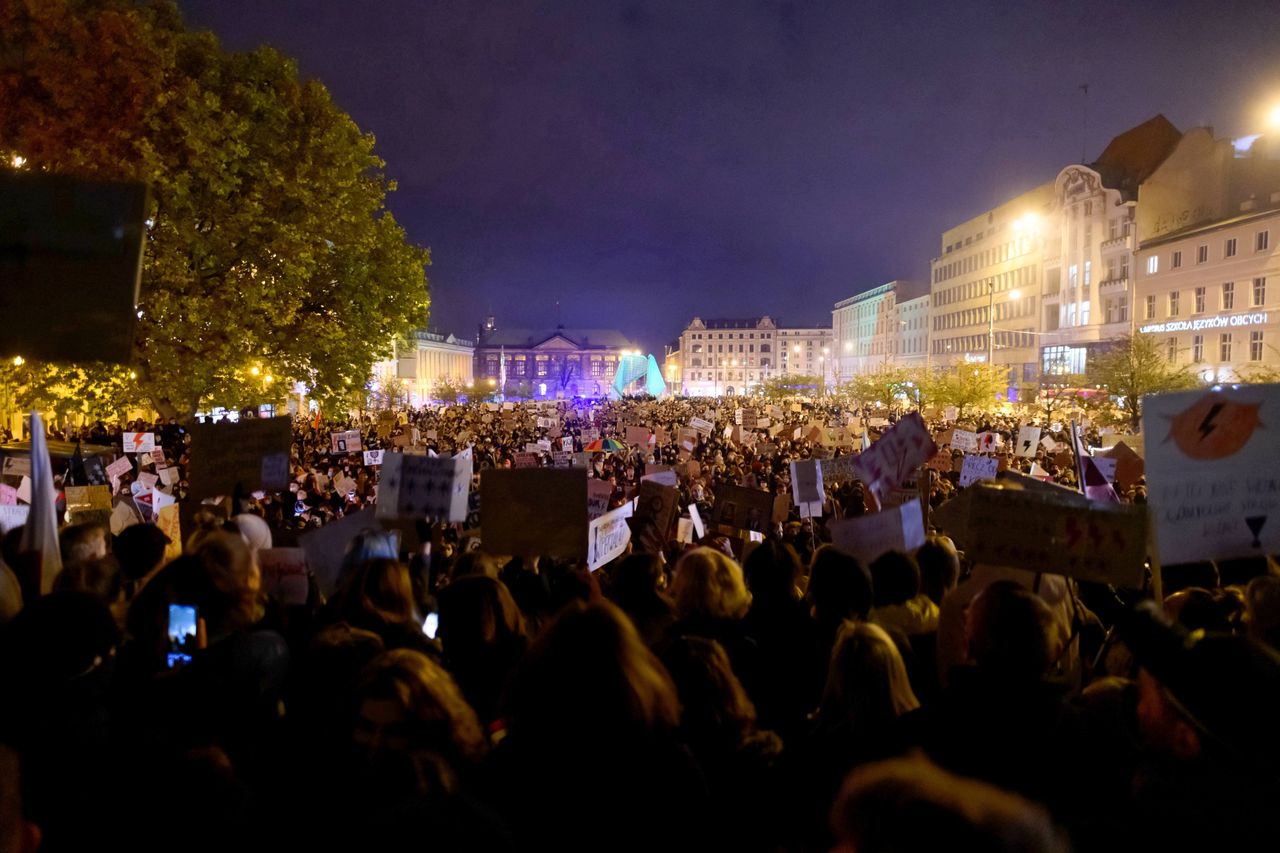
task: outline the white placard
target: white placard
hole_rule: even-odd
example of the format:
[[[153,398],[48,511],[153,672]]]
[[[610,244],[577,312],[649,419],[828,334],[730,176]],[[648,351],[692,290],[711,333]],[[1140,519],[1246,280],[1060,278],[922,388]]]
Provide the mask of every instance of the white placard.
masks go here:
[[[690,519],[692,523],[698,540],[701,540],[705,535],[705,527],[696,504],[690,504],[688,508]]]
[[[30,506],[26,504],[18,505],[0,505],[0,534],[6,533],[15,528],[26,524],[30,510]]]
[[[913,500],[892,509],[857,517],[831,522],[829,526],[834,544],[857,558],[863,565],[867,565],[886,552],[895,551],[911,552],[923,545],[925,540],[921,506],[919,501]]]
[[[798,507],[815,502],[821,503],[825,498],[822,469],[819,460],[811,459],[807,460],[795,460],[790,463],[790,471],[793,501]]]
[[[417,518],[430,518],[455,522],[466,521],[472,468],[470,459],[459,456],[445,458],[394,453],[384,456],[378,493],[377,517],[385,519],[402,517]]]
[[[994,479],[998,471],[999,461],[996,457],[979,456],[966,454],[963,459],[959,482],[960,487],[966,487],[980,480]]]
[[[132,462],[125,456],[115,460],[106,467],[105,470],[109,477],[118,478],[125,474],[129,473],[133,470]]]
[[[959,429],[955,429],[952,434],[951,443],[952,449],[959,450],[965,452],[976,452],[978,449],[978,438],[976,433],[972,431]]]
[[[123,453],[148,453],[154,450],[155,444],[155,433],[143,432],[124,432],[122,435]]]
[[[1035,458],[1038,444],[1040,439],[1041,429],[1035,426],[1023,426],[1019,429],[1015,454],[1020,457],[1029,458]]]
[[[590,521],[588,528],[588,569],[594,572],[607,563],[624,553],[631,538],[631,529],[626,519],[631,515],[631,506],[629,505],[608,512]]]
[[[382,465],[384,450],[380,449],[378,450],[369,450],[363,451],[363,458],[364,464],[369,466]]]

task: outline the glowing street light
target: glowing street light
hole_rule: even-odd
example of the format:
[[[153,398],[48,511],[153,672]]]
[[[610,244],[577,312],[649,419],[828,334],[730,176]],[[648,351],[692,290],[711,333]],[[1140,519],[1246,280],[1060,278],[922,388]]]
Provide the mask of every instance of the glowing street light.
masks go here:
[[[249,371],[252,376],[259,376],[261,371],[259,367],[255,365],[251,367]]]
[[[1269,111],[1267,115],[1267,126],[1280,130],[1280,103],[1276,103]]]
[[[22,356],[15,356],[12,361],[14,366],[21,366],[26,362]]]

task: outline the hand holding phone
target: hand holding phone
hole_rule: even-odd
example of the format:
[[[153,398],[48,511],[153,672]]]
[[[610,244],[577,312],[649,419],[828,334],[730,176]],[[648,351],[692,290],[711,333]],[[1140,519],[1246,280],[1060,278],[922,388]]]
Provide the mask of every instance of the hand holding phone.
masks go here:
[[[197,609],[193,606],[177,604],[170,604],[169,609],[167,634],[168,638],[167,666],[172,669],[191,662],[193,652],[199,648],[199,633]]]

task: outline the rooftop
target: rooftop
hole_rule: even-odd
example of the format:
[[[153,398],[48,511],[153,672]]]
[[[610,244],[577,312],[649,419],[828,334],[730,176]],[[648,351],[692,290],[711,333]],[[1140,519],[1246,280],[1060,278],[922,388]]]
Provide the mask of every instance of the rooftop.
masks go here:
[[[556,336],[563,337],[582,349],[632,348],[633,344],[621,331],[606,329],[577,329],[558,328],[546,330],[512,329],[498,329],[485,333],[478,345],[484,347],[492,347],[533,348]]]

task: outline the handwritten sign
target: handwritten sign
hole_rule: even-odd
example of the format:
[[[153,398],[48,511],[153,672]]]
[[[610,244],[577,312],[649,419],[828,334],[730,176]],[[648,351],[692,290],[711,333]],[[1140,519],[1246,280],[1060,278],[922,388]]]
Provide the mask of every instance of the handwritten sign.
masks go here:
[[[978,451],[979,447],[978,434],[972,431],[959,429],[952,430],[951,441],[951,445],[952,449],[959,450],[966,453]]]
[[[132,473],[133,467],[132,462],[125,456],[115,460],[106,467],[106,473],[112,478],[118,478],[128,473]]]
[[[188,477],[191,486],[188,497],[196,499],[232,494],[238,484],[244,492],[284,490],[289,483],[289,462],[292,434],[290,417],[285,417],[249,419],[235,423],[203,424],[191,426],[191,462]]]
[[[1149,509],[1155,526],[1157,553],[1165,564],[1280,553],[1280,456],[1277,452],[1276,430],[1280,427],[1280,385],[1270,384],[1152,396],[1143,400],[1143,432]]]
[[[716,499],[712,512],[712,522],[742,530],[764,532],[771,522],[774,497],[768,492],[735,485],[724,484],[720,486],[716,493]]]
[[[587,560],[589,571],[593,572],[624,553],[631,540],[632,532],[627,518],[631,515],[631,505],[627,504],[622,507],[606,513],[590,522],[588,529]]]
[[[122,436],[123,452],[139,454],[152,452],[155,447],[155,433],[143,432],[124,432]]]
[[[519,469],[532,468],[536,468],[540,465],[538,453],[534,452],[525,451],[523,452],[516,452],[513,456],[513,467]]]
[[[426,518],[454,522],[466,521],[472,468],[470,459],[455,457],[410,456],[398,453],[384,455],[378,494],[377,515],[378,519],[411,518]]]
[[[1029,458],[1035,458],[1041,432],[1041,428],[1033,426],[1023,426],[1019,428],[1015,453],[1018,457]]]
[[[263,549],[258,551],[257,556],[262,578],[261,585],[263,591],[285,606],[301,606],[307,603],[309,590],[306,553],[301,547]]]
[[[482,546],[487,552],[506,555],[548,555],[575,558],[585,558],[588,535],[587,500],[587,480],[585,468],[535,468],[531,469],[487,469],[481,472],[481,508]]]
[[[614,490],[613,486],[608,481],[595,478],[590,478],[587,483],[588,495],[587,509],[589,518],[594,519],[604,514],[608,509],[610,500]]]
[[[857,558],[863,565],[867,565],[886,552],[893,551],[912,552],[926,542],[920,501],[909,501],[896,508],[857,517],[829,522],[833,544]]]
[[[714,429],[714,425],[711,421],[697,417],[693,417],[689,422],[689,428],[705,436],[710,436]]]
[[[643,553],[659,553],[665,546],[673,524],[679,510],[679,493],[676,488],[663,485],[652,480],[642,479],[631,523],[635,548]]]
[[[994,479],[998,473],[999,461],[996,457],[990,457],[974,455],[964,455],[959,481],[960,487],[967,487],[978,481]]]
[[[913,412],[902,419],[869,448],[858,456],[855,466],[860,478],[878,495],[883,495],[905,482],[913,470],[935,454],[937,449],[919,412]]]
[[[847,455],[836,458],[825,459],[820,462],[824,483],[829,482],[833,483],[856,479],[858,475],[855,469],[856,456]]]
[[[331,454],[342,454],[361,451],[362,447],[361,434],[359,430],[349,430],[331,433]]]
[[[15,528],[26,524],[30,510],[30,504],[16,504],[14,505],[0,505],[0,533],[6,533]]]

